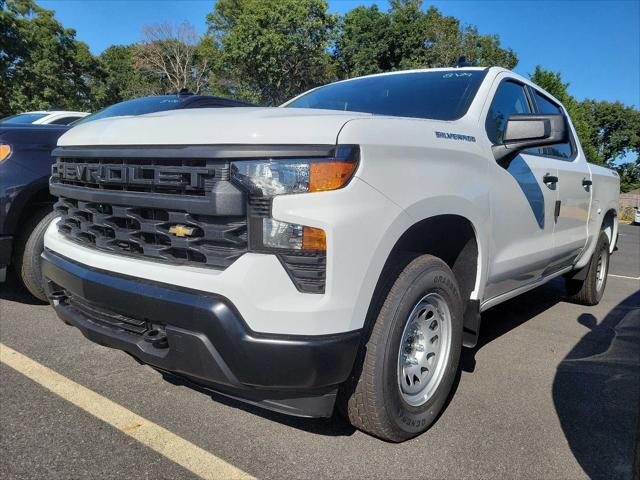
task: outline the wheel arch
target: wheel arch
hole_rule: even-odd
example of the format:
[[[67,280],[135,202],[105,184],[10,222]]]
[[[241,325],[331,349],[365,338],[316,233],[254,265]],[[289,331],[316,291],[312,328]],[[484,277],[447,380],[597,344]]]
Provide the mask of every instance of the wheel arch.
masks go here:
[[[389,276],[389,272],[399,273],[406,265],[397,265],[394,259],[411,257],[406,254],[430,254],[442,259],[452,270],[460,288],[460,292],[464,302],[465,317],[464,321],[465,335],[464,342],[465,346],[473,346],[477,340],[480,324],[479,303],[482,279],[484,273],[483,262],[485,254],[478,228],[468,217],[458,214],[439,214],[421,219],[408,226],[395,242],[388,254],[378,278],[370,303],[366,323],[374,322],[378,310],[384,300],[385,290],[391,285],[384,285],[383,280]]]
[[[7,232],[18,236],[21,232],[21,226],[25,223],[25,219],[29,217],[33,212],[42,208],[53,206],[55,199],[49,192],[48,178],[46,178],[32,183],[23,189],[12,202],[8,213],[6,219],[4,227]]]
[[[618,230],[618,223],[617,212],[615,208],[610,208],[605,214],[602,221],[601,230],[607,235],[609,243],[609,253],[613,253],[615,249],[617,240]]]

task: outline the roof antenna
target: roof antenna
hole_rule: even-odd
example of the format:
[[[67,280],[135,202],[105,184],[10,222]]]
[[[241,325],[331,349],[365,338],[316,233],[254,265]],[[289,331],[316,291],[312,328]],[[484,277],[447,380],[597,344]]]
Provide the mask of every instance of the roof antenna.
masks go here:
[[[467,61],[465,56],[460,56],[455,66],[455,68],[470,67],[472,66],[470,62]]]

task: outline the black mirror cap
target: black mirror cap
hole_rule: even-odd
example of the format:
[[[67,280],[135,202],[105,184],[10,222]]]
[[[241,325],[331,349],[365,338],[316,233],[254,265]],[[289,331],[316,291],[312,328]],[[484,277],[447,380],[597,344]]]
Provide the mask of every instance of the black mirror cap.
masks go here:
[[[560,144],[568,142],[568,127],[564,116],[557,114],[519,114],[509,116],[507,121],[502,145],[493,145],[492,150],[496,161],[506,169],[513,159],[522,151],[531,148]]]

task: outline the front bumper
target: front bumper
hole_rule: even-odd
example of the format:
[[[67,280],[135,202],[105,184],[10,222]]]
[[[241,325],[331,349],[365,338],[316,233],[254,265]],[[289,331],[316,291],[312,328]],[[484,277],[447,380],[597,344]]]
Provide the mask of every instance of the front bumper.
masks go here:
[[[318,336],[294,336],[258,334],[248,327],[232,303],[222,296],[168,285],[90,268],[46,250],[43,255],[42,268],[51,302],[57,313],[64,321],[79,328],[86,337],[100,344],[125,351],[141,361],[162,370],[176,374],[207,388],[270,409],[293,415],[316,417],[331,415],[338,386],[347,379],[353,366],[360,340],[360,331]],[[151,331],[159,332],[160,337],[149,336]]]

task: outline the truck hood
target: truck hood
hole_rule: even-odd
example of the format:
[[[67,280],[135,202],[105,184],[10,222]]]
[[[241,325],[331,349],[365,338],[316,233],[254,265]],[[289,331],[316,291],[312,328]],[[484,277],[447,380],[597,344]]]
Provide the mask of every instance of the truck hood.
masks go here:
[[[339,131],[345,123],[352,119],[371,116],[365,113],[310,109],[269,107],[265,108],[241,107],[232,108],[190,109],[168,111],[135,116],[116,117],[98,120],[76,126],[59,139],[58,146],[139,145],[258,144],[335,144]]]

